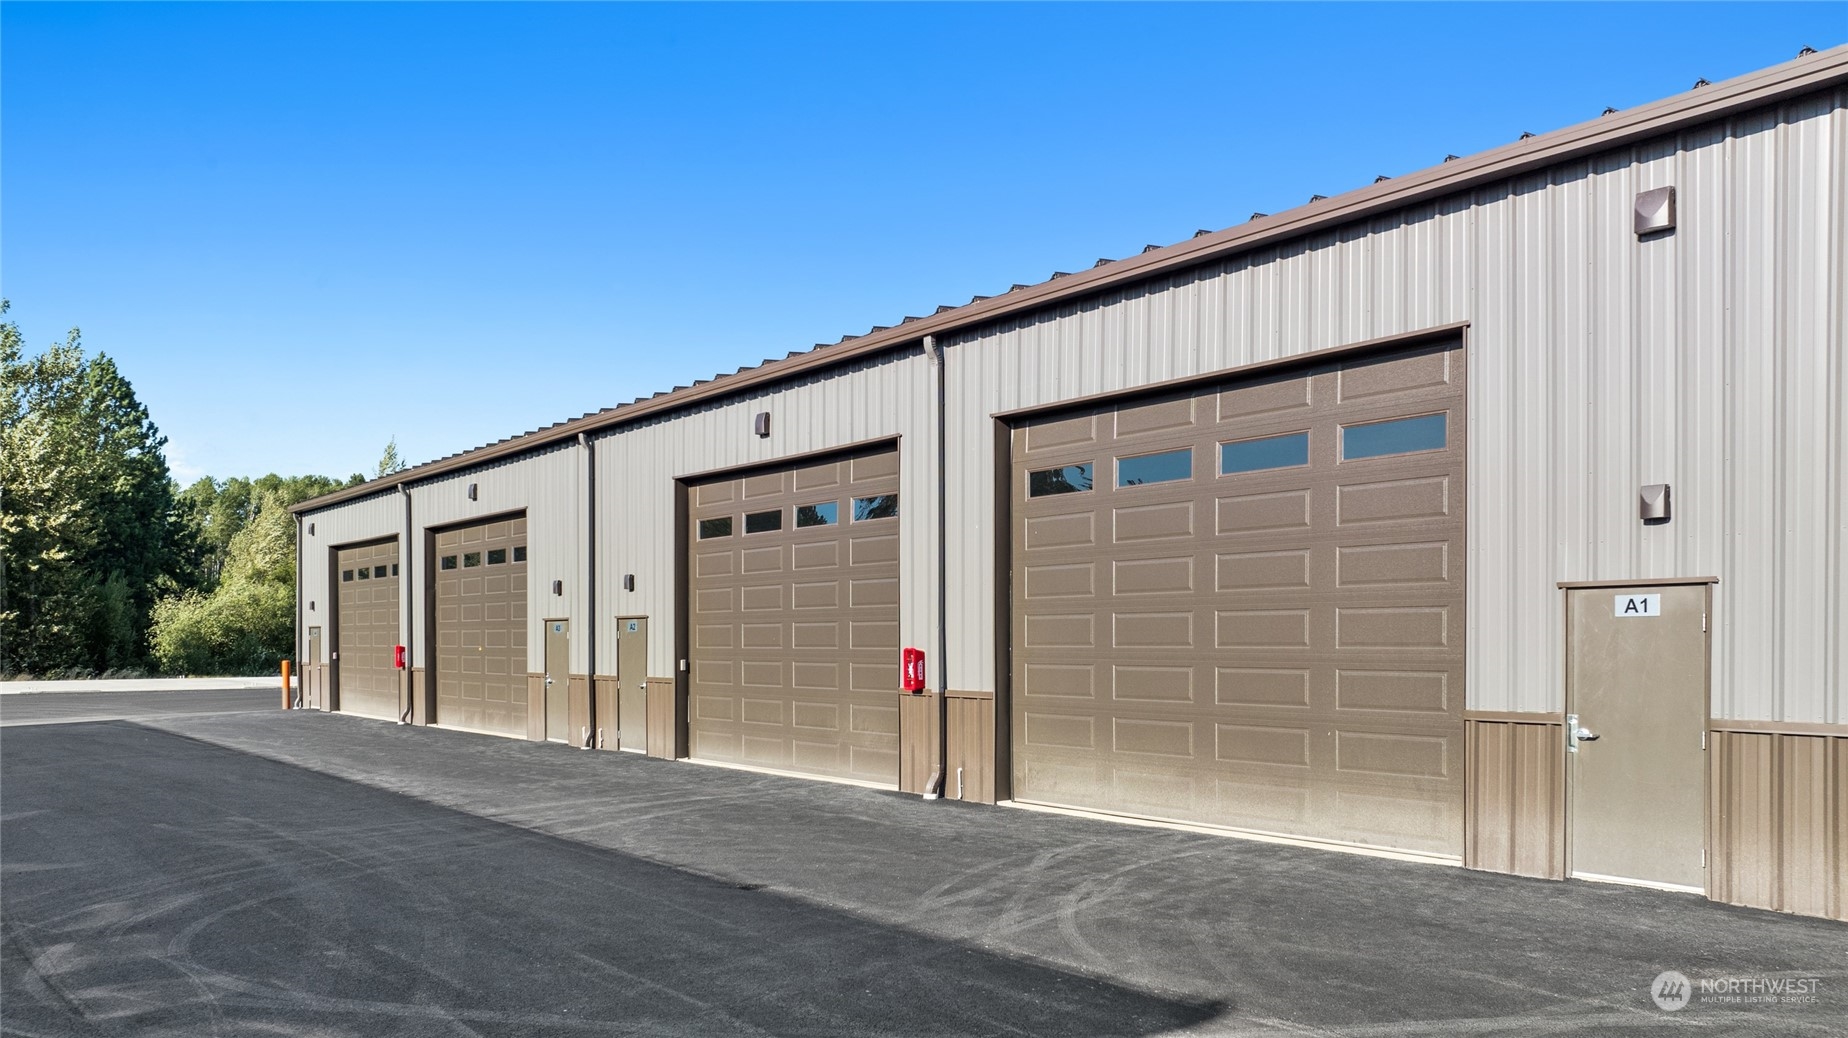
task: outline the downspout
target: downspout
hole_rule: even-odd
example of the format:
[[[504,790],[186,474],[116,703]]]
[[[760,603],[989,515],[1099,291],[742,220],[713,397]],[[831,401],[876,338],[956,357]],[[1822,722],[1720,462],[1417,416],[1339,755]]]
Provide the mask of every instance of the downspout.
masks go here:
[[[296,513],[295,589],[294,648],[295,669],[298,675],[298,683],[292,691],[290,700],[292,709],[302,709],[303,694],[308,680],[303,664],[304,617],[303,612],[303,564],[302,557],[303,547],[304,515]]]
[[[413,599],[410,589],[414,587],[412,534],[413,530],[412,499],[408,484],[401,483],[396,486],[404,503],[403,530],[400,543],[401,576],[399,587],[405,645],[405,666],[400,679],[403,689],[403,708],[398,721],[399,725],[409,724],[415,712],[415,692],[411,664],[412,659]]]
[[[597,639],[598,618],[596,598],[596,544],[597,540],[596,513],[595,456],[593,443],[587,434],[579,433],[576,440],[584,452],[586,499],[585,515],[586,529],[587,602],[586,647],[588,657],[587,672],[587,696],[588,724],[583,733],[581,748],[596,748],[596,743],[592,735],[597,726],[597,692],[595,682],[597,674]]]
[[[937,477],[937,512],[936,553],[938,557],[937,588],[936,700],[936,727],[937,735],[932,772],[923,791],[923,798],[928,800],[940,798],[944,781],[947,750],[947,491],[944,356],[933,334],[923,337],[923,347],[934,371],[935,437]]]

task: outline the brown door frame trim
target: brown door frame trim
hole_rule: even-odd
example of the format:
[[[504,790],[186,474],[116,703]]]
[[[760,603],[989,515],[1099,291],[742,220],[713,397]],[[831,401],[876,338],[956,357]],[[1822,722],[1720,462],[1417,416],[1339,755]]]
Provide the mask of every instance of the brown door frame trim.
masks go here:
[[[339,552],[399,541],[401,567],[404,561],[405,547],[399,534],[372,537],[328,546],[326,550],[328,581],[330,600],[329,620],[324,624],[328,650],[331,654],[328,663],[327,701],[323,708],[327,712],[340,712],[340,668],[338,659],[340,623],[339,585],[340,581]],[[400,584],[399,591],[402,596],[405,592],[404,585]]]
[[[1285,373],[1294,368],[1316,366],[1372,352],[1386,352],[1457,338],[1465,352],[1465,410],[1468,402],[1468,358],[1470,321],[1461,321],[1425,329],[1305,352],[1127,388],[1106,391],[1049,403],[994,412],[990,417],[1010,423],[1054,414],[1066,410],[1078,410],[1171,391],[1189,390],[1217,382],[1242,380],[1262,375]]]
[[[1469,470],[1472,370],[1472,322],[1466,320],[1433,327],[1125,389],[1104,392],[1042,405],[993,412],[995,484],[995,642],[996,734],[995,791],[997,803],[1012,799],[1011,666],[1012,648],[1012,503],[1014,467],[1011,434],[1020,421],[1175,391],[1190,390],[1221,382],[1234,382],[1376,353],[1385,353],[1455,340],[1463,362],[1463,389],[1459,406],[1462,441],[1459,447],[1464,475],[1462,528],[1457,535],[1464,572],[1464,606],[1466,618],[1472,593],[1468,557]],[[1458,846],[1467,854],[1473,792],[1466,777],[1463,792]],[[1471,644],[1466,635],[1463,650],[1464,694],[1465,709],[1456,721],[1467,746],[1468,690]]]
[[[434,540],[438,534],[455,529],[495,522],[526,518],[528,509],[522,508],[464,519],[435,526],[423,526],[419,539],[427,564],[419,568],[424,575],[422,596],[425,630],[423,644],[416,647],[416,655],[423,660],[425,677],[423,693],[423,723],[432,726],[443,723],[438,714],[438,694],[436,590],[437,570]],[[530,614],[532,586],[529,580],[528,593]],[[530,666],[531,645],[528,645],[528,662]]]
[[[751,462],[741,465],[682,474],[675,477],[679,481],[690,484],[699,484],[722,479],[742,478],[759,473],[838,457],[879,452],[884,449],[897,450],[902,437],[895,434]]]
[[[692,700],[690,684],[691,573],[688,561],[692,488],[706,483],[738,478],[824,460],[900,450],[902,436],[894,434],[733,466],[684,474],[674,477],[674,588],[675,606],[669,615],[674,629],[673,671],[676,691],[673,758],[691,757],[688,714]],[[899,460],[902,474],[904,460],[901,453]]]

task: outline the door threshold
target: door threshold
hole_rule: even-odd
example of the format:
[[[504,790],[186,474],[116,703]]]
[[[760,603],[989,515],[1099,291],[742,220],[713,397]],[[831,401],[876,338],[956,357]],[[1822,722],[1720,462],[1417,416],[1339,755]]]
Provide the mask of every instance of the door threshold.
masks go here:
[[[897,789],[897,783],[883,783],[848,777],[824,775],[745,764],[692,757],[680,758],[683,762],[712,767],[806,780],[825,782],[878,790],[893,791]]]
[[[1122,813],[1023,800],[1002,800],[996,806],[1127,824],[1336,852],[1394,860],[1457,867],[1462,867],[1462,856],[1398,849],[1381,846],[1305,837],[1267,831]]]
[[[471,728],[461,726],[438,723],[422,726],[448,731],[487,736],[524,741],[530,741],[527,736],[518,734]]]
[[[1704,886],[1679,884],[1583,872],[1572,872],[1571,878],[1592,882],[1637,887],[1672,892],[1700,894],[1704,896],[1707,892]]]

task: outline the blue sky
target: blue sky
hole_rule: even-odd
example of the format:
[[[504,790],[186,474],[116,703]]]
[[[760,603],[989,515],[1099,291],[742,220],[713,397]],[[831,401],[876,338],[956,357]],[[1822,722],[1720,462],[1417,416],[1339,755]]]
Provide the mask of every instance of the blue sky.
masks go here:
[[[10,4],[0,7],[0,287],[34,348],[80,325],[88,347],[116,356],[169,439],[176,476],[370,472],[389,437],[416,463],[1004,288],[1272,212],[1513,140],[1773,64],[1848,40],[1843,4],[749,5]]]

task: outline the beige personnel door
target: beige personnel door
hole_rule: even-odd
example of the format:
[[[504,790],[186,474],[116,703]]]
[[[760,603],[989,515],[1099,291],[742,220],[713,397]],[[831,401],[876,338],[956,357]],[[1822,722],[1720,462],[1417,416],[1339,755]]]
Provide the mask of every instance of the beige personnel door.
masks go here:
[[[618,669],[616,716],[618,749],[646,752],[646,695],[648,622],[646,617],[619,617],[617,621]]]
[[[1461,854],[1463,834],[1465,391],[1463,348],[1452,341],[1026,419],[1013,431],[1011,696],[1014,796],[1018,799],[1449,855]]]
[[[1569,763],[1570,870],[1574,876],[1704,890],[1705,806],[1704,740],[1708,702],[1708,584],[1578,588],[1568,589],[1567,740]]]
[[[715,479],[689,488],[690,672],[687,719],[692,757],[897,785],[898,776],[898,465],[896,449],[886,449],[845,459],[806,463],[746,476]]]
[[[544,735],[547,741],[568,742],[572,739],[569,730],[569,620],[553,618],[544,621],[545,640],[544,649]]]
[[[528,737],[528,579],[526,519],[522,517],[490,521],[438,532],[433,535],[434,563],[430,568],[434,602],[436,723],[523,738]]]
[[[395,539],[374,544],[340,549],[335,552],[335,574],[338,589],[332,664],[333,705],[340,711],[395,721],[400,713],[399,673],[393,653],[400,633],[399,546]]]
[[[301,699],[303,706],[310,709],[321,709],[324,705],[321,700],[322,664],[322,627],[312,625],[308,630],[306,665],[302,668],[301,685],[302,690]]]

